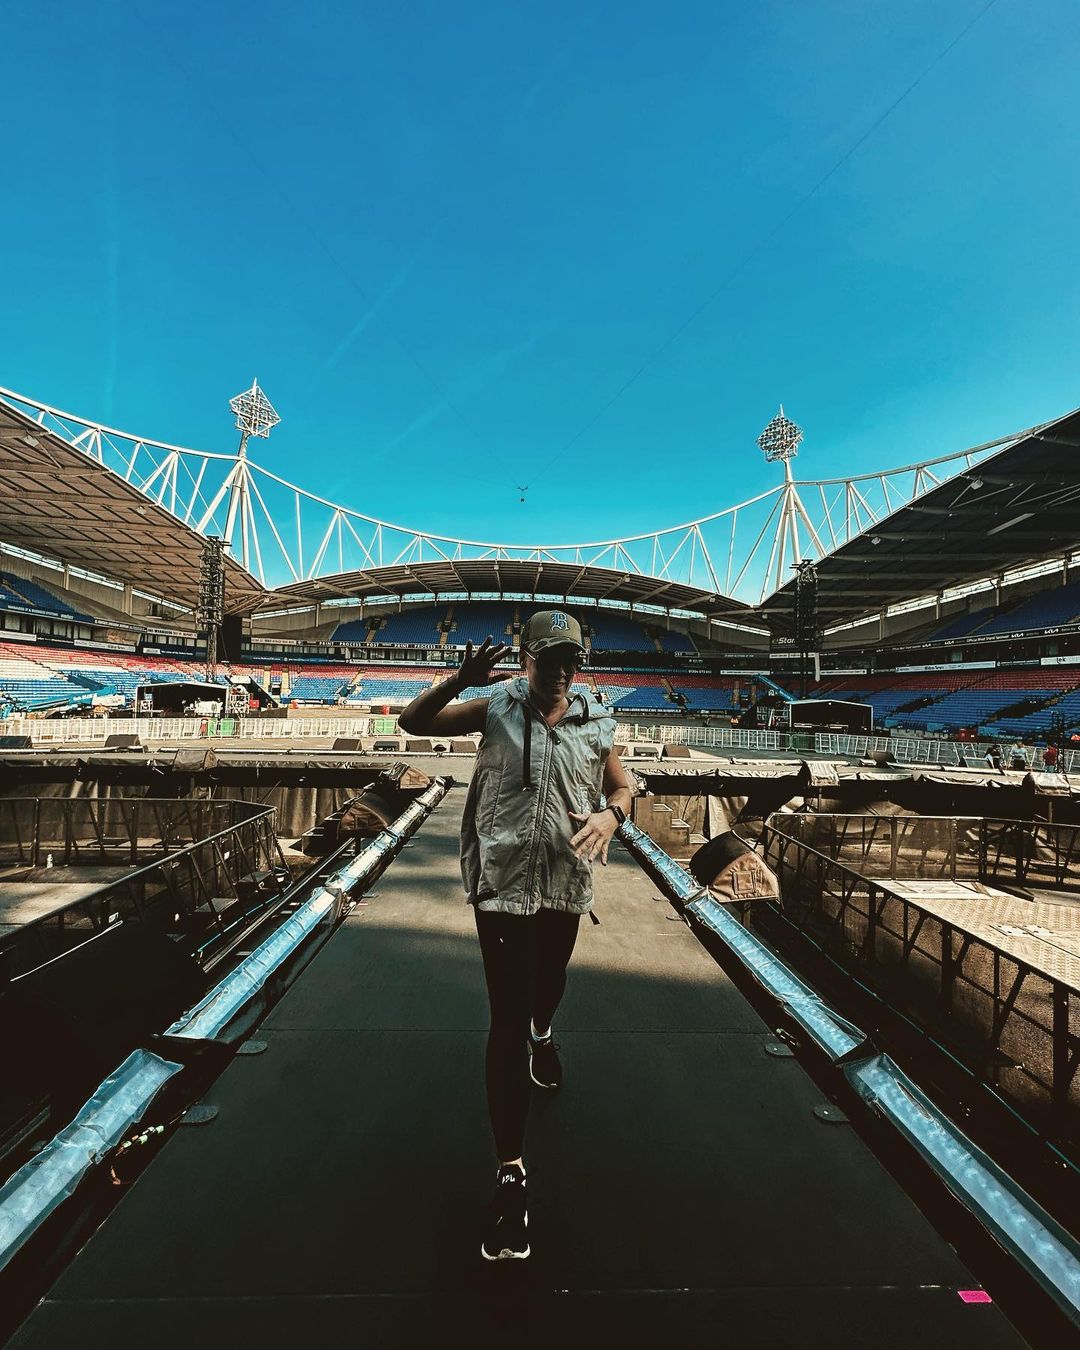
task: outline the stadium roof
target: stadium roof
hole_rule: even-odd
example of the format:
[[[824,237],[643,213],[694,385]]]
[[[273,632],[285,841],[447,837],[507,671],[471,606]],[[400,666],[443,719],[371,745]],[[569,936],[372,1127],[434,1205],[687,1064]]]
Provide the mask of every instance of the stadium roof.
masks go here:
[[[999,573],[1080,549],[1080,414],[1079,410],[1027,434],[1016,443],[956,475],[883,519],[818,562],[818,611],[824,625],[875,615],[885,607]],[[768,599],[761,609],[777,626],[791,617],[794,589],[793,580]]]
[[[203,538],[112,470],[25,415],[0,400],[0,537],[4,542],[132,586],[150,594],[194,607],[197,602]],[[226,558],[226,612],[244,613],[256,608],[267,592],[242,566]]]
[[[443,560],[366,569],[295,583],[274,590],[273,599],[314,602],[350,598],[382,602],[389,598],[430,599],[464,593],[478,595],[523,594],[612,601],[701,613],[721,620],[754,621],[758,613],[742,602],[701,589],[629,571],[548,561],[493,558],[483,559]]]
[[[250,461],[145,441],[0,390],[0,540],[192,607],[197,598],[203,536],[186,521],[220,532],[239,464],[246,468],[252,501],[249,525],[258,577],[264,576],[257,531],[258,507],[294,580],[271,590],[234,558],[227,556],[226,610],[238,614],[338,599],[384,602],[505,594],[601,601],[692,613],[755,627],[762,617],[781,632],[790,623],[792,581],[759,605],[719,594],[720,564],[710,554],[728,553],[723,573],[730,589],[757,588],[752,565],[775,520],[767,572],[782,577],[789,547],[801,547],[792,512],[797,510],[812,539],[836,544],[818,563],[820,616],[829,627],[1080,548],[1080,411],[992,443],[884,473],[801,484],[821,493],[825,515],[815,529],[792,484],[762,493],[735,508],[656,533],[582,545],[488,545],[408,530],[318,499],[260,469],[257,482]],[[739,525],[739,540],[755,539],[748,553],[735,551],[736,524],[747,511],[752,530]],[[336,537],[339,573],[312,578],[333,554]],[[246,560],[247,533],[241,516],[237,546]],[[346,571],[358,551],[369,566]],[[964,466],[956,476],[938,481],[958,460]],[[827,497],[847,503],[835,517]],[[383,566],[383,550],[397,561]]]

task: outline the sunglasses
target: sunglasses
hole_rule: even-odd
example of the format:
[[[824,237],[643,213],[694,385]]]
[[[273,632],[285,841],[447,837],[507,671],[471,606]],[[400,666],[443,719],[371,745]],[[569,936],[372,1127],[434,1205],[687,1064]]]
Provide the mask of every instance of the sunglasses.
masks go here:
[[[577,670],[581,669],[585,662],[585,654],[574,648],[567,648],[556,646],[535,652],[525,648],[526,654],[532,658],[539,666],[551,668],[556,667]]]

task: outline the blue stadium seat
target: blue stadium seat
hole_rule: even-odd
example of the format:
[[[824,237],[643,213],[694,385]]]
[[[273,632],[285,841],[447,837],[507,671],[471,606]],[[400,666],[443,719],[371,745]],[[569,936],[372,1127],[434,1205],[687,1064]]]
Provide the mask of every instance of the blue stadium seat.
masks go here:
[[[364,677],[358,690],[351,691],[350,698],[354,701],[377,703],[381,700],[397,702],[405,701],[409,702],[430,685],[430,681],[421,679],[409,680],[398,678],[388,678],[384,679]]]
[[[496,643],[509,641],[515,606],[511,603],[486,602],[458,603],[454,605],[453,624],[448,640],[448,645],[463,648],[469,640],[475,644],[482,643],[489,634]]]
[[[680,692],[686,696],[688,706],[692,709],[704,711],[735,711],[733,691],[727,688],[713,689],[700,687],[682,688],[676,685]]]
[[[938,628],[929,633],[926,640],[931,641],[964,637],[971,634],[989,619],[993,608],[985,607],[973,612],[956,616],[946,621]]]
[[[334,642],[364,643],[371,625],[369,620],[352,620],[338,625],[330,640]]]
[[[94,622],[92,617],[76,609],[37,583],[5,573],[0,586],[0,608],[41,610],[71,618],[76,621],[88,623]]]
[[[619,697],[611,704],[616,711],[660,711],[671,712],[677,709],[677,705],[672,702],[665,689],[655,686],[647,686],[629,690],[623,689],[619,691]]]
[[[1066,586],[1059,585],[1040,592],[1014,607],[1000,613],[980,628],[979,636],[1018,631],[1025,631],[1062,625],[1074,621],[1080,613],[1080,583]]]
[[[385,616],[373,637],[372,646],[413,645],[433,647],[439,643],[440,625],[445,616],[445,606],[417,608]]]
[[[696,647],[688,634],[677,630],[662,630],[659,634],[664,653],[696,653]]]
[[[288,698],[300,702],[333,703],[341,692],[346,682],[339,676],[323,676],[297,675],[291,680]]]
[[[591,635],[592,648],[599,651],[626,651],[655,652],[655,645],[637,622],[616,612],[597,610],[589,610],[585,620]]]
[[[88,693],[87,688],[62,676],[51,679],[18,679],[0,676],[0,693],[12,701],[16,706],[32,710],[64,705],[85,697]]]

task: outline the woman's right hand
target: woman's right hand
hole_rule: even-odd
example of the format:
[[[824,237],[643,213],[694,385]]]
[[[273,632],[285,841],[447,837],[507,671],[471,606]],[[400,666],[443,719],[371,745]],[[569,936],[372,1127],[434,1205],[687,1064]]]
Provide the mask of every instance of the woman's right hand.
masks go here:
[[[502,643],[492,646],[493,638],[489,635],[474,653],[472,641],[467,642],[465,655],[457,671],[456,677],[459,688],[480,687],[512,678],[516,672],[512,670],[495,673],[494,668],[513,649],[510,645]]]

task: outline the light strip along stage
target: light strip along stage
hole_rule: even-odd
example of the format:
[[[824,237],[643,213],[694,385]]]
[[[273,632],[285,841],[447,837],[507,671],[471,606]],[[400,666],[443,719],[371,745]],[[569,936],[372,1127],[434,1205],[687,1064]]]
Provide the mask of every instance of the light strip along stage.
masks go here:
[[[14,1337],[16,1349],[152,1345],[158,1350],[237,1343],[412,1346],[467,1337],[472,1344],[646,1347],[722,1334],[733,1345],[776,1346],[833,1347],[850,1344],[941,1350],[967,1342],[991,1350],[1027,1345],[982,1283],[871,1152],[796,1059],[768,1053],[775,1034],[621,847],[595,876],[599,926],[583,924],[556,1030],[568,1076],[559,1097],[535,1103],[528,1134],[531,1260],[508,1272],[477,1259],[483,1207],[494,1166],[482,1086],[488,1009],[471,913],[461,897],[457,837],[465,790],[456,787],[368,896],[368,905],[349,914],[257,1032],[266,1052],[236,1058],[206,1094],[218,1114],[208,1126],[176,1133]]]

